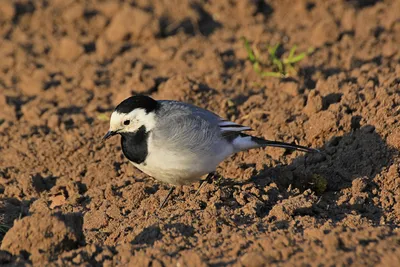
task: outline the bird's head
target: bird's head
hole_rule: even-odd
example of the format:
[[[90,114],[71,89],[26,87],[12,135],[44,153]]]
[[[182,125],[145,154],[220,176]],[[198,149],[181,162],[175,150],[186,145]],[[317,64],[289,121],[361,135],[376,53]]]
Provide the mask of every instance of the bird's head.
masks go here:
[[[146,129],[146,131],[150,131],[154,128],[155,122],[155,113],[159,107],[159,103],[155,100],[147,96],[139,95],[135,95],[137,96],[132,96],[122,101],[115,109],[111,116],[110,122],[110,126],[109,130],[103,138],[105,140],[117,134],[132,133],[136,132],[140,127],[144,126]]]

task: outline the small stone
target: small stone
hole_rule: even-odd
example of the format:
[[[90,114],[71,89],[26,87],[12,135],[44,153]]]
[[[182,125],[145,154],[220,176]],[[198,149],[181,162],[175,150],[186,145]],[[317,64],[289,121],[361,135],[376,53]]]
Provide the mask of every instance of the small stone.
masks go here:
[[[7,105],[6,96],[2,94],[0,94],[0,106],[2,106],[2,107],[6,105]]]
[[[78,264],[82,263],[82,259],[83,261],[81,254],[78,254],[77,256],[72,259],[72,262],[78,265]]]
[[[241,257],[240,261],[244,267],[260,267],[265,266],[266,262],[266,259],[262,253],[263,252],[250,252]]]
[[[131,91],[129,90],[121,90],[115,94],[112,99],[113,100],[112,102],[115,107],[117,105],[125,99],[131,96]]]
[[[7,21],[12,20],[15,14],[15,10],[13,1],[4,0],[0,0],[0,21]]]
[[[391,40],[388,40],[382,47],[382,55],[385,57],[390,57],[394,55],[398,52],[399,46],[398,48],[398,44]]]
[[[68,22],[71,22],[81,17],[83,17],[82,16],[84,12],[84,5],[78,4],[73,4],[75,5],[67,6],[69,7],[64,9],[63,16],[64,20]]]
[[[94,210],[86,213],[84,217],[84,228],[87,229],[98,229],[104,227],[108,225],[108,218],[104,211],[105,210]]]
[[[135,76],[125,84],[126,92],[130,89],[136,93],[142,94],[146,94],[150,93],[152,89],[157,85],[152,77],[147,77],[142,75],[138,75],[136,76]]]
[[[390,179],[394,179],[398,178],[400,174],[399,172],[399,168],[400,166],[397,164],[395,163],[390,166],[387,174]]]
[[[305,130],[307,137],[312,139],[330,132],[338,126],[336,126],[337,120],[336,116],[333,112],[327,111],[320,111],[320,112],[312,114],[309,118],[309,119],[304,125]]]
[[[280,204],[281,205],[275,205],[271,210],[269,214],[269,217],[273,218],[277,221],[290,220],[290,216],[284,207],[284,206]]]
[[[138,8],[124,7],[117,12],[113,17],[111,22],[105,31],[105,36],[107,40],[113,43],[122,41],[128,34],[132,34],[137,38],[147,26],[148,28],[152,18],[151,14],[144,11]]]
[[[59,116],[55,114],[54,114],[50,116],[47,121],[47,125],[50,129],[54,129],[59,127],[60,121]]]
[[[311,34],[310,40],[313,45],[318,47],[328,43],[332,43],[336,41],[339,34],[339,31],[337,26],[334,20],[329,18],[319,22],[318,24],[313,27],[313,30]]]
[[[285,82],[281,84],[281,87],[284,92],[292,96],[295,96],[299,94],[298,88],[299,89],[298,83],[294,82]]]
[[[106,56],[108,51],[109,51],[109,45],[104,37],[99,37],[96,41],[96,54],[101,57],[105,57]]]
[[[1,106],[0,113],[0,123],[1,121],[1,120],[5,120],[12,121],[16,119],[16,115],[15,108],[12,106],[7,104],[7,100],[5,95],[1,94],[0,95],[0,108]],[[1,122],[0,125],[2,124]]]
[[[348,9],[344,11],[342,16],[341,25],[344,31],[350,31],[354,28],[355,24],[355,20],[356,16],[355,11],[354,9]]]
[[[80,45],[74,40],[66,37],[67,38],[64,38],[60,41],[59,46],[56,50],[57,52],[57,57],[62,60],[69,61],[69,62],[74,61],[84,52],[84,48]]]
[[[80,87],[83,88],[91,90],[93,90],[95,86],[95,84],[92,78],[88,77],[83,77],[82,81],[80,83]]]
[[[171,53],[168,53],[161,49],[162,48],[158,45],[157,44],[153,45],[148,49],[147,54],[149,57],[150,58],[156,60],[160,60],[162,61],[171,59],[172,55]]]
[[[66,203],[66,199],[64,195],[59,195],[50,197],[49,198],[51,202],[50,206],[48,206],[52,209],[55,209],[53,208],[58,207],[64,205]]]
[[[108,18],[110,18],[116,13],[117,13],[120,7],[120,5],[118,2],[109,0],[110,1],[104,1],[97,3],[97,6],[98,10]]]
[[[0,55],[5,56],[12,56],[16,49],[16,48],[13,42],[5,39],[3,39],[0,43]]]
[[[307,228],[305,229],[304,230],[304,235],[307,239],[316,240],[321,240],[323,236],[323,230],[318,228]]]
[[[352,192],[353,194],[357,194],[365,191],[365,190],[368,185],[368,178],[366,177],[361,177],[363,178],[358,178],[352,181]]]
[[[341,241],[340,238],[333,233],[330,234],[329,234],[324,238],[323,239],[323,243],[325,247],[328,251],[335,251],[340,248]]]
[[[308,96],[307,103],[304,109],[304,113],[305,113],[309,116],[322,110],[323,106],[323,99],[319,93],[319,92],[314,90],[310,92]]]
[[[29,75],[27,74],[23,76],[21,76],[21,82],[19,83],[19,87],[22,91],[25,94],[29,96],[36,95],[42,92],[46,78],[48,77],[48,75],[46,71],[42,69],[38,69],[33,72],[33,73]]]
[[[106,214],[111,218],[118,219],[121,215],[120,209],[115,205],[113,204],[107,209]]]
[[[400,149],[400,128],[396,128],[388,135],[387,140],[387,144],[397,149]]]
[[[182,251],[180,256],[181,256],[179,260],[178,261],[177,266],[193,266],[206,267],[207,265],[197,253],[193,251],[185,250],[187,251]]]

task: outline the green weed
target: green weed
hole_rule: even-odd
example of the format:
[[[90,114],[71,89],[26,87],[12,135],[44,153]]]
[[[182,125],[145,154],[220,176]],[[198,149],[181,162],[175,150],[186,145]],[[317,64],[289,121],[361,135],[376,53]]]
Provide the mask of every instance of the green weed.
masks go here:
[[[108,115],[105,113],[101,113],[97,115],[97,119],[101,121],[108,121],[109,119]]]
[[[324,176],[317,174],[313,174],[311,177],[311,183],[315,192],[320,195],[326,191],[328,185],[328,181],[327,180]]]
[[[309,48],[307,52],[296,54],[297,47],[296,45],[291,48],[287,57],[281,58],[277,56],[277,51],[281,44],[277,44],[273,46],[267,46],[268,54],[268,60],[266,61],[261,59],[257,52],[250,45],[247,39],[243,37],[244,45],[248,55],[248,59],[253,65],[253,70],[259,74],[263,77],[269,77],[284,78],[288,77],[292,74],[296,74],[297,72],[294,66],[297,63],[313,52],[314,50],[313,48]],[[268,67],[272,69],[271,71],[263,71]]]

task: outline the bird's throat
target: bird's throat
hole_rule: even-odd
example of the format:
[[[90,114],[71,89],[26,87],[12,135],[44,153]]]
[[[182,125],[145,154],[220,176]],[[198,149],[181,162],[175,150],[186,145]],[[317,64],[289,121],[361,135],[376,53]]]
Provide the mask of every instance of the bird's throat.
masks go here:
[[[148,154],[148,140],[149,132],[147,132],[145,126],[141,126],[137,131],[133,132],[127,132],[121,133],[121,145],[123,153],[128,160],[135,163],[139,164],[143,163],[146,159]]]

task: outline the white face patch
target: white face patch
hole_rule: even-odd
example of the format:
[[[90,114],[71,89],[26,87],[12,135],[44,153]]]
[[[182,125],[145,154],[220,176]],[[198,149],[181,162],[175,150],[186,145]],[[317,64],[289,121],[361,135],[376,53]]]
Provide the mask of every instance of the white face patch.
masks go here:
[[[119,132],[119,133],[124,132],[134,132],[138,130],[141,126],[145,126],[147,131],[149,131],[153,129],[155,125],[155,112],[146,113],[145,109],[137,108],[129,113],[121,113],[114,111],[111,116],[110,123],[110,131]]]

